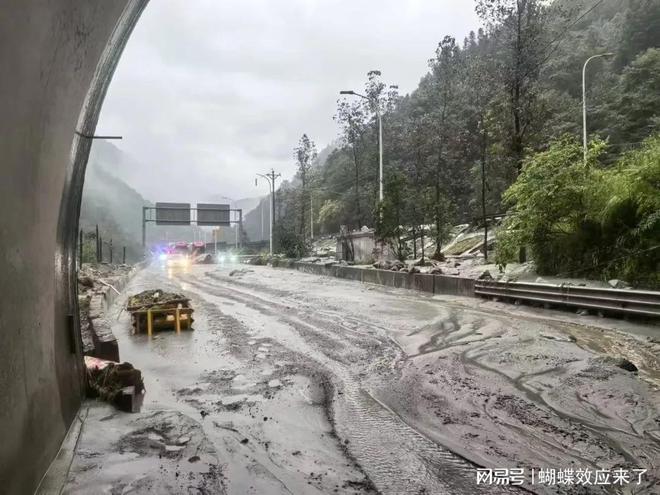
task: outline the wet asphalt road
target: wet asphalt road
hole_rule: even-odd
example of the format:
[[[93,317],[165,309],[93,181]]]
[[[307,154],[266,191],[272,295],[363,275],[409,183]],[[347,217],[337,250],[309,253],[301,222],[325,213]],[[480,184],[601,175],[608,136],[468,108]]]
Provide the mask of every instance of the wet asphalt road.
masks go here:
[[[155,264],[138,274],[125,290],[129,294],[153,288],[182,292],[191,297],[195,312],[194,332],[161,333],[153,338],[131,334],[128,315],[121,311],[122,297],[110,316],[122,357],[143,371],[147,392],[142,413],[172,410],[198,422],[218,463],[216,488],[198,488],[197,494],[221,490],[227,493],[431,493],[435,494],[522,493],[518,488],[476,485],[476,466],[516,467],[589,465],[646,465],[655,477],[660,450],[658,439],[658,394],[648,382],[612,371],[607,363],[566,337],[571,331],[589,333],[583,326],[491,312],[465,299],[452,303],[414,293],[264,267],[199,265],[171,271]],[[528,490],[540,493],[582,493],[578,490],[526,485]],[[573,390],[564,394],[556,384],[573,377]],[[657,365],[649,349],[648,371],[651,382]],[[638,395],[633,406],[623,395],[633,390]],[[606,374],[611,390],[597,388]]]

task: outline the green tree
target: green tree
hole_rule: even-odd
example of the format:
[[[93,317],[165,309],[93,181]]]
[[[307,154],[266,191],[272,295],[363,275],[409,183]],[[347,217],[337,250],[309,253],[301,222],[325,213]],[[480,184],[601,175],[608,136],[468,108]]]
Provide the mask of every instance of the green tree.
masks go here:
[[[323,202],[318,213],[319,222],[322,232],[330,233],[334,233],[338,232],[340,228],[344,205],[342,201],[334,199],[328,199]]]
[[[317,155],[316,147],[313,141],[305,134],[303,134],[296,148],[294,148],[294,154],[298,169],[298,178],[301,180],[299,214],[300,218],[300,225],[299,234],[304,240],[307,226],[306,219],[306,210],[309,204],[309,176],[313,161],[316,159]]]
[[[645,140],[641,147],[624,155],[616,164],[603,172],[597,198],[599,207],[596,219],[601,227],[602,246],[612,246],[608,252],[614,254],[607,258],[600,270],[606,277],[617,277],[647,287],[656,289],[660,287],[660,133]]]
[[[432,77],[431,82],[433,90],[431,98],[433,108],[431,112],[435,137],[435,150],[436,157],[433,178],[435,193],[433,208],[433,214],[435,226],[435,241],[436,247],[435,258],[441,258],[441,250],[444,240],[443,233],[446,229],[446,225],[451,219],[451,215],[447,208],[450,203],[447,199],[448,189],[455,189],[459,184],[451,184],[452,158],[452,141],[457,135],[457,102],[458,80],[460,72],[460,51],[453,37],[445,36],[436,49],[436,56],[430,63]]]
[[[546,27],[548,20],[548,10],[540,0],[478,0],[476,10],[492,36],[495,44],[497,73],[502,90],[501,103],[503,114],[507,116],[502,122],[507,151],[519,174],[521,170],[525,147],[529,144],[532,132],[536,123],[539,73],[546,60],[546,48],[548,44],[548,31]]]
[[[395,170],[388,174],[384,186],[385,192],[383,201],[379,206],[376,234],[380,240],[387,242],[398,259],[403,261],[409,254],[405,237],[405,230],[403,226],[403,217],[405,205],[406,175],[399,170]]]
[[[614,139],[620,143],[638,143],[659,130],[660,124],[660,48],[650,48],[637,56],[630,65],[623,70],[620,83],[616,90],[618,97],[615,103],[618,116]]]
[[[363,224],[363,214],[360,199],[361,189],[360,182],[361,176],[360,147],[363,137],[366,118],[363,105],[361,101],[349,101],[345,98],[338,101],[338,105],[334,120],[340,124],[342,128],[342,137],[343,143],[350,148],[353,161],[355,220],[358,226]]]
[[[505,193],[504,198],[511,207],[508,217],[498,235],[497,259],[500,264],[515,260],[518,249],[523,246],[530,248],[539,273],[578,276],[617,277],[652,288],[659,286],[660,244],[660,137],[656,136],[647,140],[641,148],[625,155],[614,166],[603,167],[599,160],[606,146],[604,141],[595,141],[590,144],[587,164],[583,164],[581,147],[578,141],[568,136],[552,144],[547,151],[538,153],[528,158],[518,179]]]

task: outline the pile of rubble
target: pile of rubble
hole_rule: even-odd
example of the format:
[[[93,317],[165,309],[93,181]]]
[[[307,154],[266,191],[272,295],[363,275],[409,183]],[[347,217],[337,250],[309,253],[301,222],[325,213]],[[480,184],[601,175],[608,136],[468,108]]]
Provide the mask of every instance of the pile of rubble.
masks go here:
[[[126,309],[130,312],[134,334],[146,331],[150,336],[153,329],[174,329],[178,331],[182,329],[191,330],[193,309],[190,305],[190,299],[182,294],[169,292],[159,289],[152,289],[143,291],[128,298]]]
[[[119,363],[87,356],[85,360],[87,379],[88,397],[96,397],[113,404],[121,410],[128,412],[138,412],[141,405],[141,400],[144,394],[144,385],[140,370],[136,369],[129,362]]]
[[[127,308],[131,311],[151,309],[162,309],[170,307],[175,307],[182,301],[189,301],[183,294],[167,292],[161,289],[153,289],[144,291],[129,297],[127,303]]]
[[[433,260],[426,259],[424,262],[416,261],[411,264],[404,263],[398,260],[391,261],[387,260],[378,261],[372,264],[373,268],[385,270],[412,273],[419,273],[442,274],[443,270],[440,268],[439,263]],[[420,267],[425,267],[424,269],[420,269]]]
[[[78,304],[84,355],[117,361],[119,360],[118,345],[109,325],[103,317],[107,307],[127,279],[132,267],[128,265],[114,265],[102,263],[103,264],[83,264],[78,273]]]
[[[112,285],[114,281],[128,274],[132,270],[132,265],[120,264],[112,264],[102,263],[100,264],[84,264],[78,273],[79,292],[87,292],[91,290],[100,289],[105,286]]]

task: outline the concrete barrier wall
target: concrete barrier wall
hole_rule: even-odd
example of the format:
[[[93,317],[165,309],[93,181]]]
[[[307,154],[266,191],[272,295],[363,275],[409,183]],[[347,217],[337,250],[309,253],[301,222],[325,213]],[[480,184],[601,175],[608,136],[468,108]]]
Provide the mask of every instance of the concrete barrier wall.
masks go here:
[[[81,195],[86,163],[94,132],[104,95],[121,50],[146,1],[138,0],[49,0],[3,0],[0,18],[0,58],[4,70],[0,82],[0,161],[3,175],[0,185],[0,210],[3,214],[0,230],[0,272],[3,276],[0,291],[0,396],[4,400],[0,411],[0,486],[5,494],[31,494],[56,453],[80,405],[84,373],[76,294],[75,251]]]
[[[343,278],[356,281],[361,281],[362,269],[350,266],[340,266],[335,266],[335,272],[334,276],[339,278]]]
[[[434,293],[434,275],[419,273],[421,274],[414,274],[413,283],[414,289],[430,293]]]
[[[112,331],[112,327],[108,319],[108,313],[109,309],[120,295],[111,288],[106,286],[103,290],[102,294],[93,296],[90,302],[90,323],[89,328],[94,348],[85,354],[103,359],[120,362],[120,358],[119,349],[117,340]],[[143,262],[135,265],[129,272],[122,276],[113,278],[111,285],[121,293],[130,281],[147,263]],[[91,317],[95,314],[95,318]]]
[[[464,296],[473,297],[476,279],[441,275],[434,275],[434,293],[439,294],[444,294]]]
[[[296,262],[293,267],[298,270],[310,274],[334,276],[341,278],[386,286],[396,288],[403,288],[417,290],[429,293],[474,297],[475,279],[451,276],[401,272],[341,265],[328,266],[317,264],[301,262]]]

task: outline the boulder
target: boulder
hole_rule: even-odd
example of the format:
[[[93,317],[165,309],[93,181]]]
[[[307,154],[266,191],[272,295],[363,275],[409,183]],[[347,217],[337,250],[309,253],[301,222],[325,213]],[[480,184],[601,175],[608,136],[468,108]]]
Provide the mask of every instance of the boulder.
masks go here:
[[[493,280],[493,278],[489,271],[487,270],[486,270],[480,274],[478,278],[480,280]]]
[[[442,252],[436,251],[437,252],[433,254],[432,259],[436,260],[437,261],[445,261],[446,258]]]
[[[398,260],[397,260],[393,262],[392,261],[390,268],[393,271],[399,271],[406,268],[406,265],[402,262]]]
[[[617,279],[612,279],[608,281],[608,283],[612,288],[621,289],[628,289],[632,287],[629,284],[624,281]]]
[[[420,258],[413,261],[413,265],[416,266],[428,266],[433,263],[426,257],[424,258]]]
[[[79,276],[78,281],[79,285],[89,288],[93,288],[94,284],[94,280],[89,276]]]
[[[622,358],[617,362],[616,366],[627,371],[632,372],[636,372],[639,370],[638,369],[634,363],[625,358]]]

